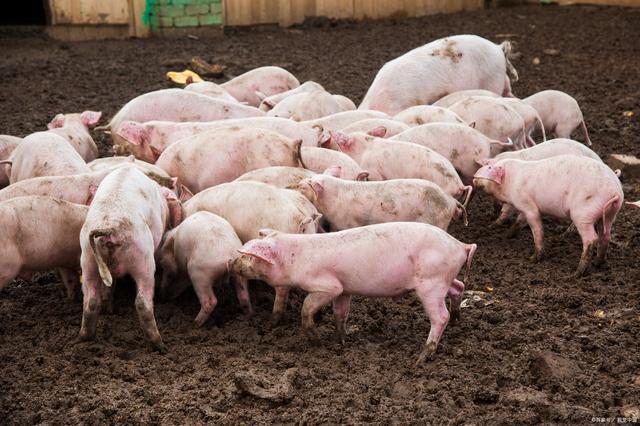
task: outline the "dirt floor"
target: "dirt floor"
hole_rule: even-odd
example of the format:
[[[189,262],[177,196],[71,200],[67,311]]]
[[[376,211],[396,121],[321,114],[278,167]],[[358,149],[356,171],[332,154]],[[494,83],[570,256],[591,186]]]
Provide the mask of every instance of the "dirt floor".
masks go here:
[[[624,209],[615,223],[609,264],[580,279],[569,278],[579,259],[581,246],[578,235],[563,236],[564,225],[545,221],[548,255],[539,265],[528,261],[533,242],[528,229],[508,240],[505,229],[490,229],[495,207],[487,197],[478,197],[472,202],[470,227],[452,226],[451,233],[462,241],[479,244],[467,289],[493,292],[476,302],[470,294],[461,322],[447,327],[435,361],[415,367],[414,363],[430,328],[419,302],[411,295],[399,302],[355,298],[345,346],[332,341],[333,322],[328,308],[318,318],[324,342],[312,346],[300,332],[301,295],[294,296],[282,325],[272,329],[268,322],[273,292],[266,287],[252,288],[258,316],[243,322],[231,288],[219,289],[220,303],[211,320],[200,330],[192,325],[199,306],[191,289],[174,302],[156,302],[156,318],[170,352],[165,356],[152,352],[144,341],[133,306],[134,286],[126,281],[118,288],[116,314],[101,316],[97,342],[71,345],[80,328],[81,302],[67,302],[59,279],[44,273],[31,282],[17,280],[0,293],[0,423],[257,423],[446,423],[461,424],[565,422],[589,423],[595,417],[638,416],[640,404],[640,213]],[[445,35],[473,32],[498,42],[509,37],[522,55],[514,61],[522,80],[514,84],[514,93],[522,97],[544,89],[560,89],[575,96],[582,107],[596,151],[603,156],[615,152],[640,155],[640,9],[532,6],[372,23],[356,24],[318,20],[296,29],[230,30],[225,37],[66,43],[49,40],[38,32],[12,32],[0,29],[0,133],[23,135],[42,129],[56,113],[97,109],[108,117],[137,94],[171,86],[163,77],[168,70],[182,70],[194,55],[228,66],[228,77],[262,65],[281,65],[302,80],[317,80],[329,90],[360,101],[380,65],[410,49]],[[624,185],[627,199],[640,199],[640,185],[627,179]],[[99,134],[103,155],[109,152],[109,141]]]

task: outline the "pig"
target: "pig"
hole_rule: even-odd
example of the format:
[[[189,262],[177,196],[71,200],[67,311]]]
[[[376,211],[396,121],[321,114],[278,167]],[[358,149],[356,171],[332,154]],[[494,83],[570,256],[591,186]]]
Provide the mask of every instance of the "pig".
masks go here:
[[[405,109],[394,116],[393,119],[404,123],[412,127],[424,124],[439,122],[462,124],[467,124],[458,115],[446,108],[428,105],[418,105]]]
[[[219,85],[215,83],[208,81],[199,82],[191,83],[185,86],[184,90],[196,93],[214,98],[223,100],[228,102],[237,103],[238,101]]]
[[[326,132],[333,131],[338,131],[358,121],[371,118],[391,118],[386,114],[379,111],[364,110],[358,109],[360,110],[345,111],[334,114],[313,120],[304,121],[300,124],[306,125],[311,127],[318,126]]]
[[[201,211],[188,217],[177,227],[167,233],[159,250],[158,258],[163,271],[161,288],[164,293],[174,286],[173,296],[177,296],[185,287],[172,284],[178,276],[187,275],[192,283],[197,296],[200,302],[201,308],[195,319],[196,326],[200,327],[206,322],[217,305],[217,301],[213,288],[216,282],[226,277],[234,279],[237,297],[246,317],[251,316],[253,312],[249,296],[247,280],[240,277],[229,277],[227,264],[238,256],[237,250],[243,245],[231,225],[224,219],[214,214],[205,211]]]
[[[520,115],[524,122],[525,130],[525,135],[528,146],[532,146],[536,143],[532,138],[532,134],[537,127],[541,130],[543,141],[546,141],[546,132],[540,116],[535,109],[520,99],[511,97],[513,98],[499,98],[499,100],[514,110]]]
[[[525,161],[513,159],[504,159],[480,168],[475,175],[474,184],[479,188],[494,196],[498,201],[510,204],[521,213],[520,220],[528,223],[532,231],[535,247],[532,260],[539,261],[543,254],[543,229],[541,215],[547,215],[559,219],[571,219],[582,239],[583,252],[574,276],[583,276],[591,261],[592,249],[597,241],[598,245],[596,264],[605,262],[607,248],[611,238],[611,227],[624,200],[621,183],[616,175],[610,168],[600,161],[585,157],[570,155],[562,155],[536,161]]]
[[[70,300],[74,300],[79,281],[77,271],[79,266],[80,252],[79,235],[89,207],[45,196],[24,196],[0,202],[0,219],[2,231],[0,237],[0,290],[18,276],[29,276],[34,272],[43,271],[58,268]]]
[[[491,155],[491,147],[495,145],[503,146],[505,143],[491,139],[480,132],[464,124],[448,123],[432,123],[414,127],[390,139],[418,144],[433,150],[448,159],[460,175],[464,184],[471,184],[475,173],[479,167],[478,161],[487,158]]]
[[[547,90],[536,93],[522,100],[535,109],[541,118],[544,129],[550,134],[554,134],[558,138],[570,138],[575,129],[580,126],[585,140],[590,147],[592,145],[582,113],[576,100],[569,95],[563,92],[555,90]]]
[[[0,190],[0,202],[19,197],[26,196],[48,196],[59,199],[78,204],[89,204],[93,194],[104,177],[109,174],[112,170],[102,170],[100,171],[64,176],[46,176],[38,177],[22,180]]]
[[[131,163],[143,173],[161,185],[170,188],[174,187],[175,182],[169,174],[157,166],[137,159],[132,155],[128,156],[119,156],[100,158],[95,160],[88,164],[89,169],[92,171],[114,170],[124,164]]]
[[[310,200],[328,223],[331,231],[339,231],[377,223],[411,221],[431,224],[447,231],[451,220],[467,214],[463,205],[444,192],[437,184],[421,179],[394,179],[385,181],[361,182],[339,179],[339,167],[335,175],[321,174],[300,181],[297,189]]]
[[[158,185],[132,165],[125,165],[115,170],[103,179],[96,192],[80,232],[81,258],[84,297],[82,323],[78,340],[83,341],[95,338],[98,315],[101,304],[105,303],[107,311],[111,310],[111,296],[113,277],[120,277],[129,274],[135,281],[137,288],[135,304],[141,325],[147,338],[158,352],[167,352],[157,327],[153,307],[155,263],[154,255],[160,244],[164,232],[170,225],[175,227],[181,222],[182,214],[180,204],[171,191]]]
[[[52,132],[37,132],[27,136],[13,151],[9,161],[10,165],[10,183],[14,183],[22,180],[40,176],[50,176],[69,175],[89,172],[90,170],[86,163],[73,147],[62,137]]]
[[[264,116],[263,112],[253,107],[242,105],[236,102],[230,102],[189,91],[176,88],[172,89],[163,89],[143,94],[133,99],[126,104],[115,114],[107,125],[95,128],[99,130],[110,130],[114,145],[121,145],[124,141],[113,131],[118,129],[123,121],[133,121],[144,122],[156,120],[180,122],[195,121],[209,121],[233,118],[240,118]]]
[[[289,72],[282,68],[273,66],[266,66],[253,69],[220,85],[225,90],[232,96],[240,102],[246,102],[249,106],[258,107],[263,98],[287,91],[298,87],[300,84],[296,77]]]
[[[441,98],[431,105],[434,106],[444,108],[448,108],[454,104],[471,96],[482,96],[495,97],[497,98],[501,96],[494,92],[488,90],[476,89],[471,89],[469,90],[463,90],[452,93]]]
[[[345,111],[342,105],[328,92],[321,90],[317,90],[312,92],[303,92],[289,96],[282,100],[266,113],[267,116],[274,117],[288,118],[297,122],[311,120],[328,116],[337,113]]]
[[[499,94],[511,94],[510,79],[505,78],[507,72],[517,81],[517,73],[506,57],[512,47],[507,40],[500,45],[475,35],[456,35],[437,40],[412,50],[384,65],[379,71],[359,107],[363,109],[370,109],[382,111],[390,115],[394,115],[412,106],[430,104],[449,94],[466,89],[484,89]]]
[[[316,173],[310,170],[297,167],[279,166],[273,166],[250,171],[235,179],[235,182],[244,181],[254,181],[269,184],[281,188],[288,188],[296,186],[301,180],[313,177]]]
[[[139,159],[151,163],[155,163],[163,151],[170,145],[179,140],[222,128],[232,126],[258,128],[270,130],[292,139],[301,139],[303,146],[317,146],[325,142],[328,137],[320,126],[312,127],[306,126],[288,119],[273,117],[257,117],[251,118],[220,120],[208,122],[187,122],[151,121],[143,123],[132,121],[123,121],[115,132],[126,143],[114,146],[114,152],[118,155],[134,155]]]
[[[404,178],[412,178],[425,179],[433,182],[440,186],[447,194],[457,198],[466,192],[463,204],[466,207],[472,193],[472,186],[463,184],[452,164],[444,157],[431,149],[412,143],[378,138],[362,133],[355,133],[348,135],[338,132],[333,132],[332,138],[338,146],[340,150],[351,157],[364,169],[368,171],[370,181]]]
[[[399,121],[388,119],[374,118],[376,119],[367,119],[356,122],[340,130],[340,131],[344,133],[363,132],[377,137],[390,138],[409,129],[409,126]]]
[[[511,107],[502,102],[500,98],[496,98],[477,96],[472,96],[458,102],[450,107],[450,110],[460,116],[464,121],[473,125],[473,127],[487,136],[492,139],[506,142],[510,139],[514,142],[516,149],[522,149],[531,145],[526,139],[525,124],[523,118]]]
[[[301,154],[305,161],[305,167],[316,173],[322,173],[327,169],[333,166],[340,166],[343,179],[362,181],[368,179],[369,173],[361,168],[357,162],[347,155],[341,152],[322,148],[302,147]]]
[[[314,315],[326,304],[333,303],[337,337],[344,342],[351,297],[356,296],[397,298],[413,290],[421,302],[430,320],[431,328],[427,341],[418,359],[418,363],[433,358],[439,341],[450,318],[445,299],[448,295],[451,300],[451,317],[458,318],[464,283],[456,278],[466,263],[466,279],[477,245],[464,244],[437,227],[423,223],[397,222],[372,225],[331,233],[308,235],[299,235],[270,230],[263,230],[264,238],[249,241],[239,250],[242,255],[232,262],[230,270],[248,279],[261,279],[276,288],[299,287],[308,293],[302,306],[302,329],[311,336],[315,337]]]
[[[307,92],[318,91],[316,90],[324,91],[324,86],[312,81],[308,81],[303,83],[299,86],[290,90],[272,95],[264,98],[261,102],[259,106],[259,110],[266,112],[272,109],[281,101],[287,97],[296,94]]]
[[[337,102],[343,112],[344,111],[356,110],[357,108],[355,104],[352,100],[345,96],[337,94],[333,94],[332,96],[335,101]]]
[[[22,140],[22,138],[9,135],[0,135],[0,165],[4,162],[7,162],[4,164],[11,164],[9,159],[12,153],[17,146]],[[0,184],[0,188],[3,188],[10,184],[9,183],[10,173],[8,174],[5,167],[0,166]]]
[[[243,181],[222,184],[205,190],[197,194],[184,204],[184,213],[187,217],[199,211],[208,211],[224,218],[232,225],[238,236],[243,243],[259,236],[259,230],[266,227],[280,230],[291,233],[315,233],[319,230],[321,216],[310,201],[301,194],[293,190],[287,189],[281,189],[261,182]],[[287,288],[277,289],[272,314],[272,320],[274,324],[278,323],[285,311],[289,292]]]
[[[178,182],[186,187],[194,193],[218,184],[232,181],[248,171],[271,166],[304,166],[301,156],[301,140],[292,140],[270,130],[232,126],[184,139],[169,146],[161,155],[156,164],[170,175],[178,178]]]
[[[87,163],[98,157],[98,149],[88,129],[93,127],[99,122],[102,112],[92,111],[88,110],[81,113],[63,114],[57,114],[47,126],[50,132],[54,133],[66,139]]]
[[[492,164],[503,159],[516,159],[526,161],[535,161],[561,155],[573,155],[591,158],[597,161],[602,161],[600,157],[590,149],[579,142],[568,139],[560,138],[549,140],[544,143],[526,149],[509,152],[504,152],[491,159],[488,158],[477,161],[481,165],[485,165]],[[496,225],[501,225],[509,218],[514,211],[514,207],[508,204],[503,204],[500,215],[496,221]],[[517,229],[517,225],[509,232],[513,235]]]

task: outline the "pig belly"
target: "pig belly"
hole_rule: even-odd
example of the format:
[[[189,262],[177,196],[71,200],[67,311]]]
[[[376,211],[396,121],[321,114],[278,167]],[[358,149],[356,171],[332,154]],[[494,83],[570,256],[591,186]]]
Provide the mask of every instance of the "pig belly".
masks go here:
[[[398,297],[415,288],[414,275],[414,267],[407,257],[403,259],[399,258],[391,260],[380,258],[376,259],[370,259],[359,263],[360,267],[354,268],[354,264],[349,265],[351,270],[347,269],[344,274],[339,274],[338,278],[343,284],[343,293],[352,295],[356,295],[370,297]]]

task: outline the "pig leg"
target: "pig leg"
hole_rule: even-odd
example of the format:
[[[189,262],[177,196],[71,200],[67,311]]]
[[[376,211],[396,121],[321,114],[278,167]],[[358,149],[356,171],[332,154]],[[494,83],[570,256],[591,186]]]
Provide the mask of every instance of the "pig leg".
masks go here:
[[[464,293],[465,286],[463,282],[456,279],[454,279],[451,286],[448,291],[447,296],[449,297],[450,301],[451,320],[454,322],[460,319],[460,305],[462,301],[463,291]]]
[[[592,256],[592,250],[598,238],[598,236],[595,230],[593,223],[575,222],[576,228],[582,239],[583,245],[583,250],[578,267],[574,274],[574,276],[578,277],[584,274],[590,263]]]
[[[606,260],[606,255],[608,246],[611,241],[611,234],[612,222],[605,217],[605,221],[598,229],[599,240],[598,243],[597,255],[594,263],[598,266],[602,265]]]
[[[542,259],[544,249],[543,234],[543,226],[541,217],[537,209],[535,210],[530,210],[524,213],[526,220],[530,227],[532,232],[534,241],[535,249],[534,253],[531,257],[531,260],[538,262]]]
[[[9,254],[6,258],[0,261],[0,290],[13,281],[16,276],[20,273],[20,264],[15,264],[17,263],[8,259],[12,256]],[[17,253],[16,256],[20,256]],[[14,258],[17,259],[18,257]]]
[[[142,250],[134,250],[137,252],[131,254],[131,258],[135,259],[135,263],[130,274],[136,283],[137,289],[137,295],[135,301],[135,305],[142,328],[153,347],[161,353],[166,353],[167,349],[162,339],[158,330],[154,314],[154,306],[153,302],[155,281],[154,283],[155,264],[152,252],[149,255]]]
[[[501,225],[505,223],[513,213],[515,210],[513,206],[507,203],[506,203],[502,205],[502,206],[499,217],[495,220],[495,225]]]
[[[97,267],[93,261],[83,262],[83,282],[82,286],[83,294],[83,312],[81,328],[78,340],[81,341],[91,340],[95,338],[99,312],[100,308],[100,291],[102,283],[97,270]],[[82,256],[85,256],[84,251]]]
[[[58,271],[60,275],[66,290],[67,299],[72,302],[76,300],[78,295],[77,290],[79,286],[79,279],[78,274],[75,270],[66,268],[59,268]]]
[[[280,286],[275,288],[276,295],[275,297],[272,314],[272,325],[277,325],[280,321],[285,312],[289,293],[289,288]]]
[[[237,276],[232,276],[231,279],[233,281],[238,301],[243,311],[243,319],[248,319],[252,317],[255,313],[252,307],[248,287],[248,280],[244,278]]]
[[[333,300],[333,310],[335,319],[336,331],[336,338],[343,344],[346,336],[346,323],[349,312],[350,307],[351,295],[342,294]]]
[[[114,288],[116,283],[115,280],[111,286],[107,286],[103,284],[105,283],[100,282],[99,285],[101,288],[101,301],[102,313],[112,315],[114,311],[113,304],[114,292]]]
[[[317,340],[318,338],[314,320],[315,315],[321,308],[334,300],[341,293],[325,292],[314,292],[308,294],[303,303],[302,310],[302,327],[305,333],[312,339]]]
[[[416,294],[422,303],[425,311],[430,321],[430,330],[428,338],[422,351],[419,356],[416,364],[420,364],[427,360],[431,360],[435,354],[438,343],[449,321],[450,315],[446,305],[445,298],[449,290],[449,286],[443,282],[423,281],[416,289]]]
[[[193,286],[195,292],[201,305],[201,309],[195,319],[196,326],[201,327],[207,321],[217,304],[217,300],[213,290],[214,277],[205,271],[197,270],[190,270],[189,273]]]
[[[527,222],[524,214],[520,213],[519,213],[516,219],[516,220],[511,226],[507,232],[507,237],[509,238],[513,238],[517,235],[518,231],[527,225]]]

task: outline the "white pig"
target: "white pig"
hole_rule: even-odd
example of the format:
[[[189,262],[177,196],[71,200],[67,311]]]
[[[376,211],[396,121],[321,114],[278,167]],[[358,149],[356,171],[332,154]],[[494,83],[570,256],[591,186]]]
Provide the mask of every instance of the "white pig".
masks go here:
[[[290,90],[269,96],[264,98],[259,105],[259,109],[266,112],[274,108],[279,102],[288,97],[295,94],[306,92],[310,92],[318,90],[324,91],[324,87],[316,82],[310,81],[306,81],[299,86]]]
[[[235,179],[235,181],[254,181],[269,184],[281,188],[289,188],[297,185],[301,180],[315,176],[316,173],[310,170],[298,167],[278,166],[273,166],[250,171]]]
[[[302,92],[286,97],[267,112],[267,116],[274,117],[288,118],[296,122],[311,120],[328,116],[336,113],[345,111],[342,105],[329,93],[323,90],[317,90],[310,92]]]
[[[427,105],[418,105],[405,109],[394,116],[393,119],[400,121],[412,127],[436,122],[442,122],[462,124],[467,124],[458,115],[446,108],[437,106]]]
[[[448,108],[452,105],[471,96],[481,96],[496,97],[500,97],[500,95],[494,92],[488,90],[476,89],[472,89],[468,90],[463,90],[452,93],[441,98],[437,101],[431,105],[443,108]]]
[[[344,133],[363,132],[377,137],[390,138],[409,129],[409,126],[400,121],[378,118],[368,119],[358,121],[340,130],[340,131]]]
[[[285,92],[299,86],[300,84],[296,77],[289,72],[282,68],[273,66],[266,66],[253,69],[222,84],[220,86],[240,102],[245,102],[254,107],[258,107],[263,97]]]
[[[340,166],[343,179],[363,181],[367,179],[369,175],[367,171],[363,170],[358,163],[348,156],[339,151],[322,148],[303,147],[301,151],[302,157],[305,162],[305,167],[316,173],[322,173],[327,169],[333,166]]]
[[[202,81],[189,84],[183,88],[184,90],[189,91],[230,102],[234,102],[237,103],[238,101],[219,85],[215,83],[208,81]]]
[[[94,127],[99,121],[102,113],[94,111],[85,111],[81,113],[65,114],[57,114],[47,126],[49,131],[63,137],[67,140],[87,163],[98,157],[98,149],[88,129]]]

